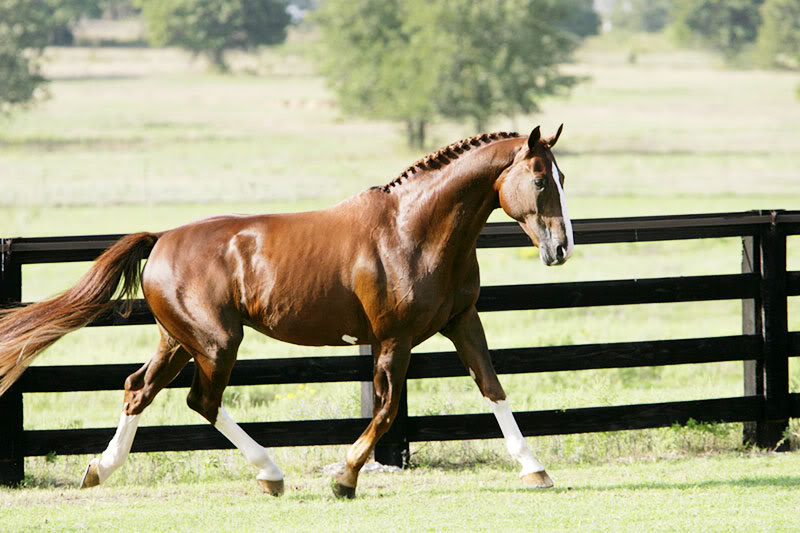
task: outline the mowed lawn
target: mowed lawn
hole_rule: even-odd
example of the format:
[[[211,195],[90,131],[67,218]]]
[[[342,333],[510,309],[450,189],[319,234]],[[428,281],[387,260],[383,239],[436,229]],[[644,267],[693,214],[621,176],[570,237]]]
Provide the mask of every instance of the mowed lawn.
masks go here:
[[[252,531],[584,531],[636,532],[649,531],[773,532],[796,531],[800,497],[800,457],[796,454],[731,455],[560,468],[552,471],[557,487],[544,492],[523,490],[514,472],[488,465],[460,470],[415,469],[396,474],[364,474],[355,501],[337,501],[329,491],[327,478],[317,472],[287,477],[287,493],[278,499],[263,495],[253,480],[222,481],[198,483],[161,483],[152,486],[102,487],[83,492],[74,488],[14,490],[0,489],[0,530],[5,531],[212,531],[229,532]]]

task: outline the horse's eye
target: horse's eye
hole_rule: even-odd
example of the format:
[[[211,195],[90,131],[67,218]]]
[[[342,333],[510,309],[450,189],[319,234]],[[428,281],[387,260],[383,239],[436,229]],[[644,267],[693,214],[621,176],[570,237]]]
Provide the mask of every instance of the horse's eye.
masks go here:
[[[533,181],[535,185],[538,190],[542,190],[545,188],[545,184],[546,182],[544,178],[537,178]]]

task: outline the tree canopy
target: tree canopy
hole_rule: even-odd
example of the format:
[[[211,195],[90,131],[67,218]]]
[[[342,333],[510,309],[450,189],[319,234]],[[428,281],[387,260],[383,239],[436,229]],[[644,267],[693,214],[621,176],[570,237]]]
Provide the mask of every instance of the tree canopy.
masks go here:
[[[674,0],[674,12],[673,16],[675,33],[680,41],[688,44],[699,42],[716,50],[729,57],[736,56],[744,46],[755,41],[761,21],[759,9],[765,0]]]
[[[796,0],[767,0],[761,8],[762,24],[759,30],[757,45],[759,55],[766,64],[777,65],[792,68],[800,68],[800,2]]]
[[[587,37],[592,35],[596,35],[600,32],[601,24],[601,20],[599,15],[593,6],[593,0],[569,0],[564,3],[568,4],[568,11],[566,16],[560,24],[562,28],[580,37]]]
[[[37,90],[45,81],[39,70],[38,58],[47,43],[53,26],[50,4],[43,0],[0,0],[0,111],[7,112],[12,109],[23,105],[32,100]]]
[[[286,0],[136,0],[146,22],[149,42],[156,46],[172,45],[181,47],[197,54],[204,54],[221,70],[226,70],[225,52],[232,49],[248,50],[263,45],[279,44],[285,40],[287,27],[290,21]]]
[[[624,2],[618,2],[611,13],[612,28],[635,32],[641,31],[650,33],[662,31],[670,20],[670,12],[673,5],[673,0],[628,0]]]
[[[512,116],[537,110],[540,97],[571,87],[577,79],[559,72],[558,65],[568,60],[579,39],[564,29],[561,24],[575,12],[570,7],[586,3],[581,0],[499,0],[492,2],[476,2],[469,0],[327,0],[313,18],[321,28],[320,67],[345,111],[360,115],[406,121],[411,145],[421,146],[424,142],[425,123],[436,116],[473,120],[477,131],[482,131],[491,117],[501,114]]]

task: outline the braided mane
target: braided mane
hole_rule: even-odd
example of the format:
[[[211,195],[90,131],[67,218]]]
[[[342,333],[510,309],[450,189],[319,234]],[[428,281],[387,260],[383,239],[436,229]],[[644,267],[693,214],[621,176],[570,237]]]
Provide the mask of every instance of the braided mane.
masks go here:
[[[520,134],[513,132],[493,132],[471,137],[456,142],[444,147],[433,153],[421,159],[410,166],[393,180],[387,184],[381,187],[372,187],[372,189],[381,190],[387,193],[394,187],[402,183],[402,181],[421,171],[439,169],[445,166],[473,148],[481,146],[497,140],[520,137]]]

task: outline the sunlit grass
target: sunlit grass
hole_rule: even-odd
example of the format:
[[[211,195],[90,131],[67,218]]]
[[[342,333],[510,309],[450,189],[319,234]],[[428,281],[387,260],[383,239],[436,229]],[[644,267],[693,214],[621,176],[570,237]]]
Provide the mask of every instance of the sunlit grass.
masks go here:
[[[535,531],[545,528],[556,531],[790,531],[795,528],[800,459],[796,454],[765,455],[749,453],[655,461],[617,462],[604,465],[576,465],[550,469],[557,488],[542,493],[522,490],[514,469],[499,464],[467,465],[460,468],[410,469],[398,474],[368,474],[361,477],[356,501],[336,501],[330,493],[326,477],[316,473],[289,473],[286,495],[276,500],[261,493],[252,479],[232,478],[224,474],[230,465],[223,461],[197,465],[199,470],[217,471],[213,476],[153,483],[132,480],[126,485],[114,484],[82,492],[72,486],[16,491],[0,488],[0,521],[7,530],[139,530],[146,521],[147,529],[228,531],[271,530],[298,531]]]

